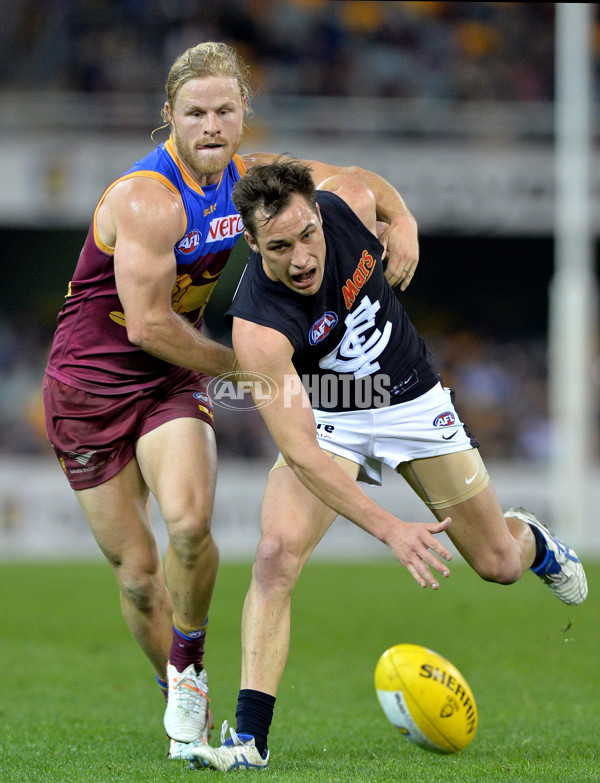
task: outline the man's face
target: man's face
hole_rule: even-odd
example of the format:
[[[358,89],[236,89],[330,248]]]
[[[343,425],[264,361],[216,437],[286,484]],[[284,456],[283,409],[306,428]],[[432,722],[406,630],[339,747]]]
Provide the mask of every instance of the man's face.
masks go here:
[[[201,185],[215,184],[239,147],[243,131],[244,106],[236,79],[212,76],[191,79],[180,88],[171,111],[168,105],[164,106],[173,124],[172,134],[177,153],[195,180]]]
[[[281,213],[264,224],[264,216],[257,212],[257,236],[253,239],[246,231],[246,238],[251,248],[262,255],[264,271],[271,280],[282,282],[289,288],[303,295],[312,295],[318,291],[323,281],[326,247],[319,208],[308,203],[303,196],[297,194],[293,196],[289,207]]]

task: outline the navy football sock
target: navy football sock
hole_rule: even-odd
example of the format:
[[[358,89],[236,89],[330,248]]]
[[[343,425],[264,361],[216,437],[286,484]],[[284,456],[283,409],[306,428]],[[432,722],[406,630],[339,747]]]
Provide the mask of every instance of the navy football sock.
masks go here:
[[[533,569],[539,566],[543,561],[546,555],[547,549],[545,538],[539,529],[532,525],[529,526],[533,533],[536,541],[536,551],[533,564],[529,567]]]
[[[246,734],[254,737],[256,746],[260,754],[264,758],[267,751],[267,739],[272,719],[276,697],[266,693],[249,689],[243,689],[239,691],[236,713],[237,726],[235,731],[239,734]]]

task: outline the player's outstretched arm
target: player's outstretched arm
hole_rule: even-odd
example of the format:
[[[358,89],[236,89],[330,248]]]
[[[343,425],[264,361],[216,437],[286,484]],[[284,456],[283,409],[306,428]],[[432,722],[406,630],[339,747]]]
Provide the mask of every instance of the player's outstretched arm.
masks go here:
[[[440,584],[431,571],[432,568],[447,577],[450,573],[445,561],[451,560],[451,554],[435,536],[449,527],[449,518],[439,523],[412,524],[401,520],[384,509],[367,496],[339,465],[330,459],[318,446],[314,416],[308,399],[291,361],[293,349],[286,337],[277,331],[234,317],[233,332],[234,350],[242,368],[250,376],[254,373],[269,377],[276,385],[278,393],[275,399],[267,405],[261,405],[260,410],[272,436],[290,468],[305,486],[331,508],[388,545],[394,555],[407,569],[420,586],[438,589]]]
[[[381,232],[377,232],[384,249],[384,257],[387,261],[385,277],[392,286],[400,285],[402,292],[408,287],[415,273],[419,260],[418,225],[398,190],[380,175],[358,166],[345,167],[332,165],[310,160],[303,160],[311,169],[314,182],[317,186],[326,179],[339,174],[349,174],[355,176],[371,189],[375,197],[378,220],[388,226]],[[271,153],[253,153],[242,156],[247,167],[269,163],[279,156]]]

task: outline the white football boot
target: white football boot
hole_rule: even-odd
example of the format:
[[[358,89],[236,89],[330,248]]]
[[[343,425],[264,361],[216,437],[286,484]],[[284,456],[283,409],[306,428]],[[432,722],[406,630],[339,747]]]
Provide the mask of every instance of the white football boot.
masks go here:
[[[192,742],[186,743],[171,739],[169,743],[168,758],[171,759],[191,761],[191,749],[198,743]]]
[[[164,727],[170,739],[183,743],[208,741],[211,721],[210,716],[207,679],[206,671],[204,669],[198,674],[193,663],[180,673],[172,664],[167,664],[168,696],[167,705],[164,716]]]
[[[577,605],[582,603],[587,596],[588,590],[586,576],[582,565],[576,553],[552,534],[535,516],[521,507],[509,509],[503,516],[508,517],[515,517],[534,527],[541,532],[546,543],[546,555],[542,562],[535,568],[531,568],[560,600],[569,605]]]
[[[263,769],[268,766],[269,756],[269,750],[263,759],[255,745],[254,737],[244,734],[238,735],[234,729],[230,728],[230,737],[227,738],[228,721],[224,721],[221,732],[221,747],[215,748],[207,744],[197,744],[190,749],[191,763],[191,768],[198,767],[211,767],[220,771],[225,772],[243,769]]]

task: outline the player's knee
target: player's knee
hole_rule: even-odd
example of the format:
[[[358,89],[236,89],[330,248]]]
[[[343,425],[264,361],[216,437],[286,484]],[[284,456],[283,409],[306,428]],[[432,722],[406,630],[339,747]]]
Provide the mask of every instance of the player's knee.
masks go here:
[[[156,574],[147,571],[143,569],[130,569],[117,575],[122,600],[134,607],[137,610],[144,613],[151,613],[154,607],[157,595],[156,580]]]
[[[264,589],[292,589],[296,582],[302,566],[301,554],[291,541],[286,540],[279,536],[262,536],[257,549],[253,571],[255,578]]]
[[[207,514],[189,514],[175,521],[171,521],[168,525],[170,546],[180,560],[192,562],[205,550],[208,544],[212,540],[210,518]]]
[[[519,580],[522,574],[522,570],[518,561],[514,558],[507,556],[506,553],[494,552],[493,551],[488,553],[486,557],[479,559],[475,565],[475,569],[479,576],[485,581],[506,585],[512,584]]]
[[[144,552],[131,550],[124,552],[103,548],[103,552],[113,571],[118,585],[122,601],[133,606],[140,611],[150,612],[156,599],[157,588],[162,572],[162,565],[158,551],[145,550]]]

